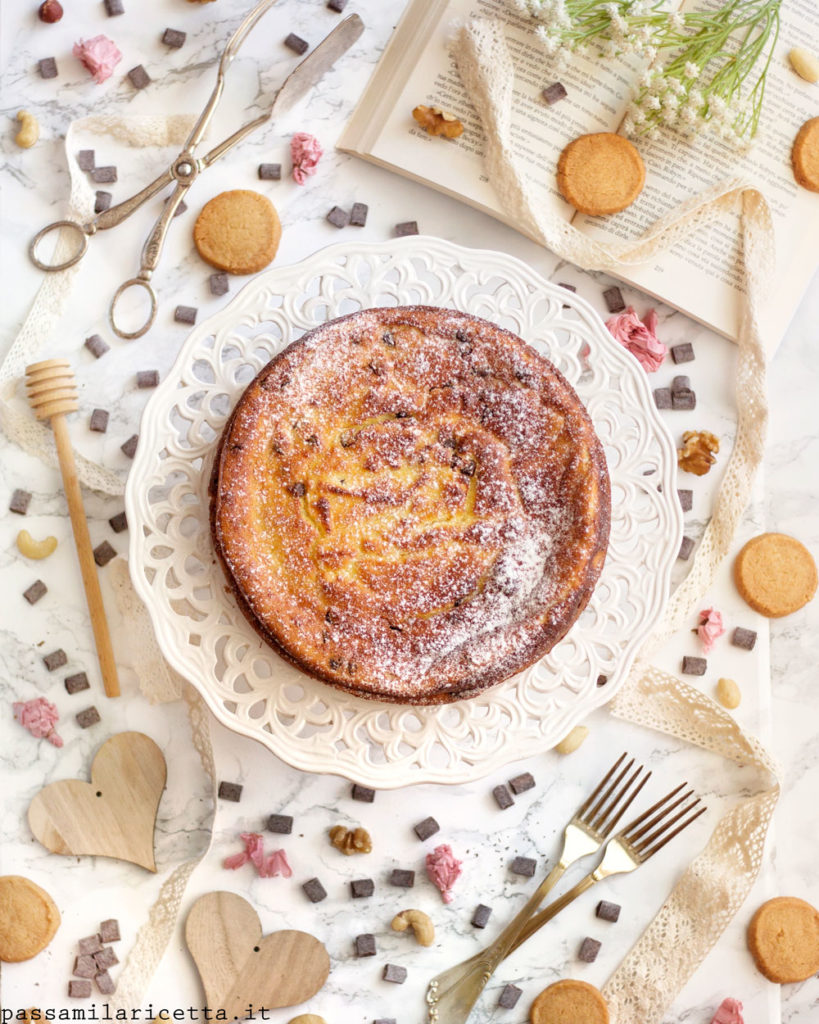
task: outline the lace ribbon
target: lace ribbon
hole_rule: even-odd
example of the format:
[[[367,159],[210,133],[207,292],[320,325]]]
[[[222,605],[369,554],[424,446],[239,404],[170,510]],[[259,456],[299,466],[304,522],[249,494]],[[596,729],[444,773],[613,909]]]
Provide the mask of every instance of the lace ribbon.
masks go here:
[[[582,235],[575,227],[538,207],[515,161],[511,130],[514,66],[500,21],[476,19],[460,30],[453,51],[463,81],[482,119],[487,139],[486,168],[506,211],[556,254],[582,268],[615,272],[624,266],[641,264],[706,224],[724,205],[740,203],[746,302],[739,333],[736,386],[737,434],[712,516],[687,577],[670,599],[662,620],[644,646],[630,676],[610,705],[613,715],[688,741],[736,762],[761,769],[767,778],[758,794],[744,800],[721,819],[703,852],[691,863],[662,908],[603,988],[614,1024],[656,1024],[724,930],[745,899],[761,866],[766,834],[779,794],[780,768],[755,739],[745,735],[733,719],[712,700],[679,679],[648,664],[647,657],[687,623],[727,554],[750,496],[756,471],[762,461],[767,421],[764,351],[758,328],[758,307],[773,264],[774,238],[769,207],[759,191],[738,179],[721,183],[669,214],[637,239],[606,245]]]

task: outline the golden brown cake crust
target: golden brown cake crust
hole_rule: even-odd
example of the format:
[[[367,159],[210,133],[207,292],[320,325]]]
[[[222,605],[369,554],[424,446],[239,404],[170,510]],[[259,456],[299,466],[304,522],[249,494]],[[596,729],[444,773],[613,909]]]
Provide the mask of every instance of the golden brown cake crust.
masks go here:
[[[403,703],[430,704],[467,697],[516,673],[549,652],[586,606],[604,562],[610,523],[609,486],[603,451],[580,400],[558,371],[518,337],[489,322],[456,311],[420,306],[368,310],[332,321],[305,335],[272,360],[246,389],[225,428],[213,470],[211,514],[214,546],[244,614],[275,650],[312,675],[360,696]]]

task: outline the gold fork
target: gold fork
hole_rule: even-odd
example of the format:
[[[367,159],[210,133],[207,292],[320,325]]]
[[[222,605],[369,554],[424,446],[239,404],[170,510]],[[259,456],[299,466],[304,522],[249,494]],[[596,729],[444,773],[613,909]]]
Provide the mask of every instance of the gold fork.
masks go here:
[[[436,976],[429,984],[427,995],[430,1021],[437,1021],[440,1008],[446,996],[463,982],[477,976],[482,978],[466,1011],[472,1006],[499,963],[514,948],[521,933],[539,906],[570,865],[600,849],[651,775],[639,766],[632,772],[634,757],[621,767],[627,756],[624,752],[603,779],[566,825],[563,837],[563,847],[558,862],[515,917],[491,945],[471,958]]]
[[[631,872],[645,862],[706,811],[706,807],[693,811],[701,802],[700,797],[691,801],[693,790],[678,796],[687,784],[683,782],[608,841],[600,864],[571,889],[543,910],[530,917],[517,932],[511,944],[507,944],[505,956],[512,952],[580,895],[597,882],[612,875]],[[448,985],[445,991],[438,990],[434,1003],[428,990],[429,1021],[451,1024],[465,1024],[479,996],[500,961],[486,955],[495,949],[497,943],[471,959],[469,969]]]

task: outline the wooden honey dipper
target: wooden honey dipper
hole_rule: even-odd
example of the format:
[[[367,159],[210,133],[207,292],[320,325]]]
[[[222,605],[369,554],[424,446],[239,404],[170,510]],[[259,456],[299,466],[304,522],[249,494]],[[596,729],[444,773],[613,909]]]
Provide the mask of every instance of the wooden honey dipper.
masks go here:
[[[67,359],[50,359],[30,365],[26,369],[26,385],[30,403],[38,419],[51,421],[72,527],[106,695],[113,698],[120,695],[119,681],[101,592],[65,414],[78,410],[77,394],[73,372]]]

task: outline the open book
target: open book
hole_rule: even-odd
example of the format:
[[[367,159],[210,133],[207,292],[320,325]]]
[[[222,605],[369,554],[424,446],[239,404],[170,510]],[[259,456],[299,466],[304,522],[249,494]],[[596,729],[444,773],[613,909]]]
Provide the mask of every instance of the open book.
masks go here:
[[[760,129],[751,151],[741,155],[709,131],[689,140],[667,131],[655,140],[635,139],[647,168],[646,188],[627,210],[605,218],[580,215],[562,199],[556,188],[556,164],[564,145],[582,133],[620,130],[638,75],[625,61],[576,58],[556,72],[535,36],[536,23],[515,11],[509,0],[411,0],[339,142],[339,147],[460,199],[526,233],[526,228],[506,216],[483,168],[484,135],[479,117],[464,89],[446,43],[453,26],[472,17],[502,18],[515,66],[514,132],[518,161],[539,201],[583,232],[607,241],[635,238],[686,199],[725,179],[743,175],[766,195],[773,211],[777,248],[776,273],[762,317],[761,331],[769,353],[774,351],[819,262],[819,195],[796,185],[791,166],[791,146],[801,123],[819,112],[819,86],[802,81],[787,65],[787,50],[819,36],[819,4],[814,0],[788,0],[781,8],[782,26],[770,68]],[[728,337],[736,338],[742,303],[738,212],[724,211],[719,220],[675,246],[655,264],[629,268],[621,278]],[[436,105],[455,114],[464,124],[464,133],[454,141],[428,135],[412,120],[411,111],[417,104]],[[542,89],[557,80],[564,84],[568,97],[550,106],[541,97]],[[695,6],[688,0],[677,8]]]

